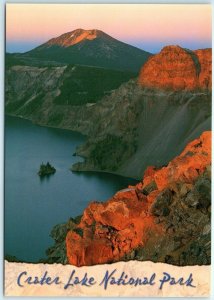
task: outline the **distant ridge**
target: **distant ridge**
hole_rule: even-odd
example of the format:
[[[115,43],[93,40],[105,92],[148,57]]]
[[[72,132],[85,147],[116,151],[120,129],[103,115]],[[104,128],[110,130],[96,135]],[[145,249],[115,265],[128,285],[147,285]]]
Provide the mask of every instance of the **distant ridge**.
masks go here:
[[[140,49],[120,41],[101,31],[96,29],[85,30],[83,29],[78,29],[65,33],[57,37],[52,39],[30,51],[23,54],[26,57],[31,57],[42,61],[46,60],[69,64],[75,64],[97,66],[111,69],[128,70],[138,72],[142,66],[152,54]]]

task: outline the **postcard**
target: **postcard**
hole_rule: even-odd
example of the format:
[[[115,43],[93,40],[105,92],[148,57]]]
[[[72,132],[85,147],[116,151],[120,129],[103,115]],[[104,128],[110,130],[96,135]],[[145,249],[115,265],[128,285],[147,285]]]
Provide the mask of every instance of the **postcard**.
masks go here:
[[[211,117],[212,69],[211,4],[63,4],[27,3],[11,3],[6,5],[5,101],[5,161],[4,296],[22,296],[125,297],[206,297],[210,296],[211,254]]]

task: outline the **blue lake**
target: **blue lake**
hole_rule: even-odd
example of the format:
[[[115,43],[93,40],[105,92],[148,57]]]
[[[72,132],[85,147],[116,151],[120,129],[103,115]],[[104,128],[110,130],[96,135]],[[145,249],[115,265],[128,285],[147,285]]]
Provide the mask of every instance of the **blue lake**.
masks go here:
[[[45,258],[45,250],[54,243],[49,234],[54,225],[66,222],[70,217],[74,217],[80,215],[91,200],[104,201],[110,197],[117,191],[128,186],[130,184],[136,184],[135,180],[111,174],[94,172],[74,173],[69,170],[72,164],[82,159],[71,155],[75,152],[76,147],[85,141],[85,137],[78,133],[65,130],[37,126],[26,120],[7,116],[5,122],[5,237],[4,242],[5,250],[5,254],[15,256],[21,260],[29,262],[35,262],[42,258]],[[41,180],[37,173],[42,162],[46,163],[48,161],[57,169],[56,173],[48,178]]]

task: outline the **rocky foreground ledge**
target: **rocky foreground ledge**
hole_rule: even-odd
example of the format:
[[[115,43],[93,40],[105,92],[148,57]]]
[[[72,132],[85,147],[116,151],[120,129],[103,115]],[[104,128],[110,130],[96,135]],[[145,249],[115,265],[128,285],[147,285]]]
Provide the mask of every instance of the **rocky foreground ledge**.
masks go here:
[[[66,224],[56,226],[51,234],[56,240],[56,245],[48,250],[49,262],[69,263],[76,266],[86,266],[132,260],[160,262],[181,266],[194,265],[209,265],[211,261],[211,141],[211,131],[206,131],[199,138],[189,143],[180,155],[174,158],[168,165],[161,168],[150,167],[145,171],[144,178],[135,186],[130,186],[126,189],[118,192],[110,199],[104,203],[94,202],[90,203],[84,211],[83,215],[76,220],[71,220]]]
[[[70,265],[52,264],[42,264],[10,263],[5,261],[5,285],[4,292],[5,296],[71,296],[75,297],[82,296],[94,297],[115,296],[147,297],[145,296],[160,297],[194,297],[205,297],[209,296],[210,290],[210,266],[196,266],[178,267],[160,263],[129,261],[131,262],[121,262],[108,265],[100,265],[88,267],[82,267],[78,268]],[[77,282],[82,280],[87,277],[88,286]],[[93,285],[89,284],[89,278],[94,277]],[[107,271],[110,278],[109,280],[104,280]],[[118,280],[127,275],[126,281]],[[143,283],[140,286],[139,279]],[[73,272],[73,277],[69,280]],[[50,284],[51,280],[55,282]],[[48,285],[48,277],[50,277]],[[58,284],[56,284],[58,276]],[[181,285],[181,277],[183,280]],[[122,283],[129,283],[124,285]],[[168,275],[164,274],[165,271]],[[78,277],[78,279],[73,278]]]

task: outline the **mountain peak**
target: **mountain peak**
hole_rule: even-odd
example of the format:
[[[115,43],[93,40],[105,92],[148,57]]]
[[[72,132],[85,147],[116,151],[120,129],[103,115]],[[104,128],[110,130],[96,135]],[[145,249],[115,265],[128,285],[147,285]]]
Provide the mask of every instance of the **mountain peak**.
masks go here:
[[[51,46],[53,45],[57,45],[63,47],[69,47],[73,45],[77,44],[85,40],[93,40],[100,36],[104,35],[105,34],[101,31],[96,29],[93,29],[87,30],[79,28],[70,32],[65,33],[56,38],[54,38],[48,41],[47,44]]]
[[[139,71],[139,69],[151,54],[145,51],[128,44],[122,42],[102,31],[97,29],[85,29],[79,28],[51,39],[43,44],[28,52],[25,55],[38,58],[39,59],[70,64],[77,64],[95,66],[111,69],[125,70],[137,72]]]

